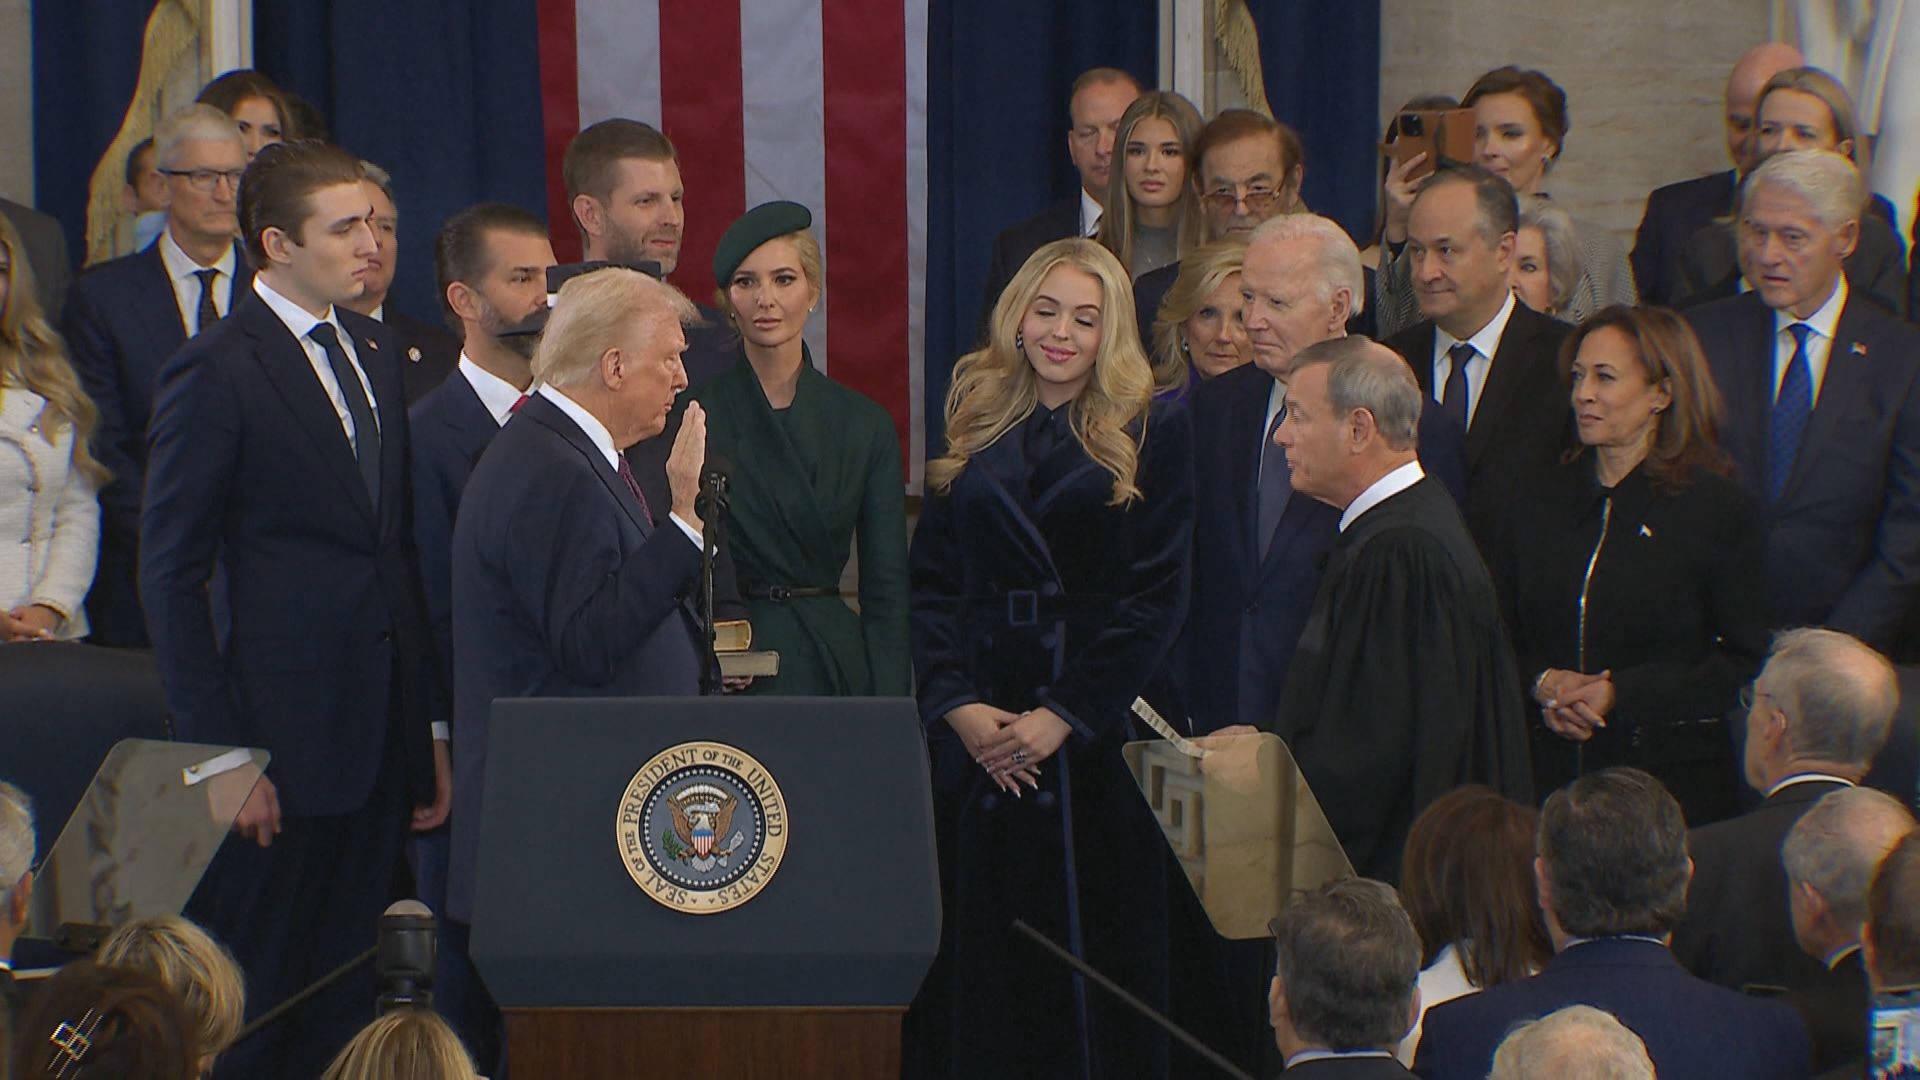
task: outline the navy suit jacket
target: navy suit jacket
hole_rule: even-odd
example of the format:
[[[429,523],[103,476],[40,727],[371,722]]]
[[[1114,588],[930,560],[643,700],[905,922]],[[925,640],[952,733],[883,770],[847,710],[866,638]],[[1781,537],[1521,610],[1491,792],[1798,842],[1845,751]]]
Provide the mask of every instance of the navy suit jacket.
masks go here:
[[[1794,1010],[1778,1002],[1749,997],[1689,976],[1663,945],[1646,940],[1602,939],[1570,947],[1554,957],[1540,974],[1442,1003],[1426,1013],[1413,1071],[1425,1080],[1479,1080],[1488,1074],[1496,1048],[1514,1026],[1573,1004],[1587,1004],[1611,1013],[1643,1040],[1661,1080],[1772,1080],[1798,1080],[1809,1074],[1811,1048],[1804,1025]]]
[[[443,382],[455,369],[463,344],[446,326],[418,319],[387,306],[382,308],[383,321],[394,330],[402,349],[400,367],[406,403],[410,408]]]
[[[148,643],[137,586],[140,517],[148,456],[148,424],[154,410],[159,372],[188,339],[158,243],[142,251],[105,262],[85,271],[70,287],[62,328],[74,367],[101,417],[92,443],[95,455],[114,475],[100,493],[102,509],[100,566],[86,605],[95,642],[136,647]],[[236,245],[230,314],[250,292],[253,274],[245,255]]]
[[[187,741],[267,748],[282,810],[290,816],[332,815],[357,810],[371,795],[390,738],[398,738],[415,806],[432,801],[433,781],[428,709],[433,669],[410,535],[407,420],[394,359],[398,344],[384,325],[345,310],[337,312],[373,388],[380,432],[380,497],[372,502],[336,412],[300,345],[264,301],[249,289],[227,318],[183,347],[161,374],[152,426],[139,577],[159,669],[177,735]]]
[[[1792,471],[1778,501],[1768,498],[1769,430],[1773,398],[1773,311],[1751,292],[1685,312],[1699,338],[1725,403],[1724,445],[1733,458],[1739,480],[1760,498],[1769,531],[1767,583],[1772,627],[1824,625],[1853,634],[1883,652],[1895,652],[1920,586],[1920,333],[1852,293],[1840,317],[1825,376]]]
[[[693,612],[683,598],[699,576],[700,550],[663,515],[657,528],[647,522],[623,482],[580,427],[553,403],[536,394],[501,430],[468,479],[453,534],[452,583],[455,686],[454,755],[456,770],[448,908],[454,918],[471,922],[490,709],[495,698],[693,696],[699,692],[700,663]]]
[[[976,319],[976,342],[984,342],[988,334],[992,311],[1000,296],[1013,277],[1039,248],[1050,242],[1080,235],[1081,195],[1077,187],[1071,195],[1050,205],[1037,215],[1014,224],[997,234],[992,245],[988,274],[980,310]]]
[[[1263,559],[1257,529],[1257,483],[1272,377],[1252,363],[1197,384],[1191,406],[1195,436],[1195,505],[1193,601],[1180,647],[1186,655],[1184,691],[1196,733],[1238,723],[1260,726],[1271,719],[1314,598],[1326,554],[1342,511],[1299,493],[1289,499]],[[1465,491],[1464,449],[1457,426],[1424,409],[1419,433],[1422,467],[1460,501]]]
[[[1157,360],[1153,329],[1160,308],[1167,294],[1178,279],[1182,262],[1177,261],[1140,276],[1134,283],[1136,316],[1142,341],[1150,360]],[[1347,321],[1346,330],[1349,335],[1375,337],[1376,322],[1371,304]],[[1363,266],[1363,300],[1374,296],[1376,272],[1372,267]]]
[[[1673,306],[1684,296],[1682,260],[1687,243],[1697,231],[1732,211],[1735,189],[1735,172],[1728,170],[1660,187],[1650,193],[1629,259],[1641,297],[1646,303]]]
[[[427,618],[431,627],[444,686],[452,687],[452,537],[462,493],[477,462],[501,429],[464,376],[454,374],[424,396],[409,411],[412,442],[411,466],[414,502],[414,532]]]

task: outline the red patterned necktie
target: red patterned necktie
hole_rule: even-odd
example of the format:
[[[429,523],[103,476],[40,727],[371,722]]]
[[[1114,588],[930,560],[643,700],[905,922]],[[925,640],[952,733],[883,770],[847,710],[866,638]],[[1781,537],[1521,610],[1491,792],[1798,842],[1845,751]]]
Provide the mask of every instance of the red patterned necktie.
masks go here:
[[[518,412],[523,408],[530,398],[530,394],[522,393],[514,403],[510,407],[509,411],[510,415]]]
[[[653,524],[655,519],[651,513],[648,502],[634,475],[626,458],[623,455],[619,457],[618,474],[638,503],[645,519],[649,525]]]

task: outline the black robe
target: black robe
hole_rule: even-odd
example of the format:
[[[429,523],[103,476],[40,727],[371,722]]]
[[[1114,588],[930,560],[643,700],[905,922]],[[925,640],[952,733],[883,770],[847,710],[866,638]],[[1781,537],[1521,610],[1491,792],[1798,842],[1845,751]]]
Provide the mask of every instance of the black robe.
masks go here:
[[[1170,851],[1121,756],[1121,744],[1138,736],[1128,709],[1163,666],[1186,608],[1193,506],[1191,429],[1183,406],[1157,402],[1148,416],[1136,474],[1141,499],[1111,507],[1112,476],[1086,455],[1068,427],[1067,409],[1037,412],[973,457],[945,494],[928,493],[910,551],[910,630],[920,706],[932,754],[945,909],[942,948],[909,1021],[908,1075],[1060,1078],[1163,1075],[1167,1045],[1159,1031],[1010,931],[1013,919],[1024,919],[1153,1005],[1164,1004],[1167,971],[1166,890]],[[1018,800],[999,792],[943,718],[953,707],[980,701],[1014,712],[1049,706],[1074,728],[1060,750],[1040,766],[1041,787]]]
[[[1435,481],[1424,479],[1364,512],[1335,538],[1271,728],[1286,741],[1358,874],[1390,882],[1398,881],[1400,856],[1411,822],[1426,805],[1458,784],[1483,783],[1524,802],[1531,798],[1525,727],[1516,668],[1493,585],[1451,497]]]

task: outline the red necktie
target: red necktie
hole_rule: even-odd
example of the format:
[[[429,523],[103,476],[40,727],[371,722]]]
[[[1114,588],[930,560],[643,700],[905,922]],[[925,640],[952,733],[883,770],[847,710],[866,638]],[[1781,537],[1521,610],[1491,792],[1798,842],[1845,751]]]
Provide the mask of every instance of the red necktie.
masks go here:
[[[634,475],[626,458],[623,455],[619,457],[618,474],[638,503],[642,513],[649,525],[655,523],[647,500]]]
[[[523,393],[518,398],[510,407],[509,411],[510,415],[519,412],[530,398],[529,394]]]

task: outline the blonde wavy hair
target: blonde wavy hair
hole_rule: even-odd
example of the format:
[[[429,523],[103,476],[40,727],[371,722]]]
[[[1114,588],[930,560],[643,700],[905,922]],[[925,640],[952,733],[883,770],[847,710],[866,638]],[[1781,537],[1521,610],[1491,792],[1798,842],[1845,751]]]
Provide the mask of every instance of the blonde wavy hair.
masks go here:
[[[1171,390],[1185,384],[1190,361],[1183,351],[1184,324],[1202,309],[1211,295],[1230,277],[1242,272],[1248,243],[1243,239],[1222,239],[1193,249],[1181,262],[1178,277],[1166,294],[1155,316],[1152,329],[1153,369],[1157,391]]]
[[[1012,279],[993,309],[987,345],[957,360],[945,406],[947,452],[927,465],[926,476],[933,490],[945,494],[970,460],[1032,414],[1038,400],[1038,379],[1023,349],[1016,345],[1020,325],[1038,295],[1042,282],[1055,267],[1068,266],[1092,276],[1100,283],[1102,300],[1101,338],[1087,386],[1069,405],[1069,424],[1085,452],[1114,478],[1110,505],[1124,505],[1142,496],[1136,482],[1139,448],[1146,435],[1146,419],[1154,388],[1154,377],[1141,344],[1129,277],[1114,254],[1093,240],[1070,238],[1049,243],[1034,253]]]
[[[201,928],[175,914],[139,919],[117,928],[100,947],[97,958],[101,964],[151,971],[183,1002],[197,1025],[196,1038],[204,1066],[231,1046],[241,1027],[244,1013],[244,987],[242,975],[232,955]]]
[[[381,1016],[360,1030],[329,1064],[321,1080],[473,1080],[477,1071],[469,1053],[447,1023],[430,1009],[405,1008]]]
[[[6,258],[4,302],[0,302],[0,389],[9,384],[20,386],[45,399],[40,432],[51,446],[60,430],[70,427],[74,432],[72,458],[76,470],[103,488],[112,476],[91,454],[90,444],[99,419],[97,408],[84,391],[66,354],[63,342],[45,319],[38,300],[33,272],[28,263],[20,236],[9,219],[0,214],[0,246]]]

